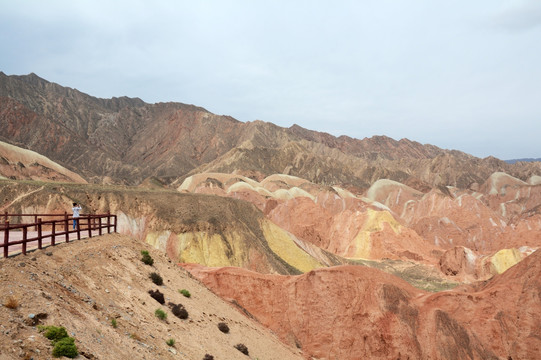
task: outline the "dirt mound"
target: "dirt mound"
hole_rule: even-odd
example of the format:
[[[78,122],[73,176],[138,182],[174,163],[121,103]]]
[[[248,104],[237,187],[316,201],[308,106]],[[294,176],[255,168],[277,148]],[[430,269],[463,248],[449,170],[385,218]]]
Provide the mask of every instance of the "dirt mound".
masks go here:
[[[0,306],[0,327],[5,341],[0,342],[0,359],[19,359],[23,358],[52,359],[50,342],[38,331],[37,324],[64,326],[85,358],[104,359],[172,359],[201,360],[207,353],[218,359],[239,359],[239,351],[233,347],[240,343],[244,344],[253,358],[266,359],[302,359],[298,351],[285,346],[268,330],[216,296],[172,262],[162,253],[132,238],[113,234],[51,247],[22,256],[0,260],[0,283],[2,304],[11,304],[12,308]],[[177,318],[167,307],[161,305],[149,295],[148,291],[158,288],[166,300],[184,308],[190,315],[184,320]],[[148,251],[154,260],[154,266],[142,264],[140,251],[144,249]],[[148,276],[152,272],[160,273],[165,284],[157,287]],[[160,307],[168,316],[165,320],[157,319],[154,311]],[[231,330],[226,334],[220,331],[217,325],[225,322]],[[187,298],[178,292],[182,289],[188,290],[191,296]],[[165,343],[170,339],[176,340],[173,348]]]

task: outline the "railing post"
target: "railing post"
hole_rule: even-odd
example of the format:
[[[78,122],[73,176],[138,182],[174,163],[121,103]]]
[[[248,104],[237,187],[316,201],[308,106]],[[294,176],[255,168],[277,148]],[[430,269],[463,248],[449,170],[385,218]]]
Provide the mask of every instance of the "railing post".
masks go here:
[[[7,258],[8,256],[9,233],[9,221],[7,220],[7,216],[6,216],[4,232],[4,258]],[[7,212],[6,213],[7,215]]]
[[[37,215],[34,215],[34,221],[35,227],[35,231],[37,231],[37,218],[38,220]]]
[[[88,227],[88,237],[91,238],[92,236],[92,228],[91,219],[91,215],[88,215],[88,221],[87,219]]]
[[[65,212],[64,218],[65,236],[66,243],[70,242],[69,241],[69,234],[68,217],[67,212]]]
[[[77,217],[76,230],[77,236],[77,240],[80,240],[81,238],[80,227],[81,217],[79,217],[78,219]],[[75,218],[72,220],[75,221]]]
[[[27,245],[27,226],[25,226],[21,229],[23,229],[22,251],[23,255],[26,255]]]
[[[107,213],[107,233],[110,233],[111,232],[110,228],[111,224],[110,218],[111,216],[109,210]]]
[[[98,233],[100,237],[102,234],[102,218],[101,215],[98,219]]]
[[[8,213],[9,212],[5,211],[4,216],[4,221],[7,222],[8,220]]]
[[[117,233],[117,215],[113,215],[114,223],[114,233]]]
[[[54,246],[55,246],[55,242],[56,226],[56,220],[52,220],[52,226],[51,241],[51,245]]]
[[[38,249],[42,249],[42,222],[41,218],[39,218],[37,219],[37,223],[38,241]]]

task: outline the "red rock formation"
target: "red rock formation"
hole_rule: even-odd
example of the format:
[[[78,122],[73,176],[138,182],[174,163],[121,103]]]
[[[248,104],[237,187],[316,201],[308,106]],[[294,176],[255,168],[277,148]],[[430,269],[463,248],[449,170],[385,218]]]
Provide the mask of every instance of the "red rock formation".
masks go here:
[[[300,276],[263,275],[236,268],[205,268],[199,265],[187,264],[182,265],[220,296],[233,301],[279,335],[285,342],[299,346],[308,358],[371,359],[536,359],[541,352],[541,252],[538,251],[503,274],[484,284],[432,294],[414,288],[402,280],[378,270],[363,267],[343,266],[316,270]]]

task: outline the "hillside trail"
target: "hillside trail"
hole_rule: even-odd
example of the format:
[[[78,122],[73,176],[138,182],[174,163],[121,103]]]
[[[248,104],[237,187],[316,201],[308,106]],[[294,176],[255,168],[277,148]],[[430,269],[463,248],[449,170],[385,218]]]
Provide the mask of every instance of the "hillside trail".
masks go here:
[[[28,192],[22,193],[15,198],[9,203],[1,207],[0,208],[0,212],[3,212],[4,210],[9,208],[14,204],[22,199],[31,195],[44,189],[44,185],[39,188],[34,190],[32,190]]]

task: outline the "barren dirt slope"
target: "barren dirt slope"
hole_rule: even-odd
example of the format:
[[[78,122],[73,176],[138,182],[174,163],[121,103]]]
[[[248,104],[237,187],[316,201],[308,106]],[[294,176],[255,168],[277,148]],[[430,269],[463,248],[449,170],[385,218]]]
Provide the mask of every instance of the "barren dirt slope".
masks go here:
[[[160,252],[141,242],[126,236],[113,234],[100,237],[77,241],[14,257],[0,260],[0,335],[0,359],[51,359],[51,344],[31,323],[29,315],[47,314],[42,324],[64,326],[75,341],[80,352],[85,352],[78,359],[181,359],[200,360],[208,353],[216,359],[302,359],[298,351],[285,346],[268,330],[216,296]],[[183,304],[189,315],[188,319],[182,320],[174,316],[167,303]],[[140,251],[144,249],[148,250],[154,260],[154,266],[142,264]],[[161,305],[149,295],[148,291],[157,289],[165,295],[165,305]],[[156,286],[149,277],[150,272],[157,272],[163,277],[164,285]],[[159,320],[154,314],[159,307],[167,313],[167,321]],[[227,335],[217,328],[219,322],[226,322],[231,330]],[[249,357],[238,351],[234,346],[241,343],[247,346]],[[192,296],[188,299],[179,293],[179,289],[188,289]],[[169,347],[165,342],[171,338],[176,340],[175,347]],[[10,300],[18,305],[15,309],[6,307]],[[118,322],[115,329],[110,322],[113,318]]]

